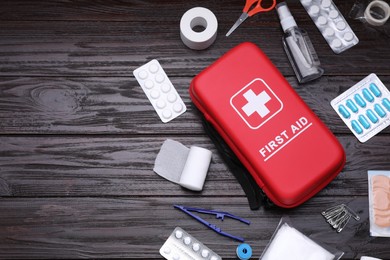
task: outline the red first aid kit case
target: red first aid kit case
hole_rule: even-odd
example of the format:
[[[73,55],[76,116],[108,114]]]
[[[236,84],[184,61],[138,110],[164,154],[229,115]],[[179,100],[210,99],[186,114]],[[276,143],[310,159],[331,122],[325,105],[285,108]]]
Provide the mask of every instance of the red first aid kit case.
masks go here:
[[[299,205],[317,193],[336,177],[345,164],[345,153],[340,143],[330,131],[303,101],[267,57],[256,45],[247,42],[239,45],[228,52],[194,78],[191,83],[190,94],[192,101],[227,144],[249,172],[257,184],[271,201],[280,207],[289,208]]]

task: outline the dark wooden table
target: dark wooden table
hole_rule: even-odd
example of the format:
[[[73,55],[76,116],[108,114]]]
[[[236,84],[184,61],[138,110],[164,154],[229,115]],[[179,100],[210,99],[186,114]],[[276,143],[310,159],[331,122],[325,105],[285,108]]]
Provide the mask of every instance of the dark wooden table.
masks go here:
[[[230,219],[223,222],[205,217],[227,232],[243,236],[252,247],[256,259],[261,255],[282,216],[288,216],[296,228],[305,234],[345,252],[344,259],[359,259],[363,254],[390,260],[390,238],[369,237],[367,169],[390,170],[390,127],[366,143],[360,144],[338,117],[330,105],[331,100],[370,73],[376,73],[389,88],[390,84],[390,38],[355,21],[347,19],[361,41],[358,45],[338,56],[332,52],[303,8],[298,1],[287,1],[298,23],[308,31],[326,72],[321,79],[299,86],[281,45],[282,32],[275,12],[261,14],[249,19],[228,38],[224,35],[240,14],[244,1],[28,1],[3,0],[0,6],[0,258],[115,258],[160,259],[159,249],[176,226],[182,227],[225,258],[235,259],[237,242],[218,235],[171,206],[177,204],[227,211],[252,221],[250,227]],[[301,206],[290,210],[270,209],[250,210],[243,191],[220,157],[202,128],[200,116],[189,99],[188,88],[192,78],[228,50],[243,41],[251,41],[260,46],[299,94],[340,140],[347,154],[347,163],[342,173],[323,190]],[[212,162],[203,192],[193,192],[166,181],[153,172],[154,161],[163,141],[169,137],[188,146],[197,145],[213,150]],[[158,59],[188,107],[186,113],[166,125],[161,122],[132,74],[134,69],[154,58]],[[184,46],[179,37],[179,21],[184,12],[195,6],[207,7],[216,14],[219,24],[217,40],[208,50],[194,51]],[[342,233],[335,233],[319,214],[323,209],[345,202],[361,216],[360,222],[351,221]],[[354,1],[337,1],[336,4],[346,17]]]

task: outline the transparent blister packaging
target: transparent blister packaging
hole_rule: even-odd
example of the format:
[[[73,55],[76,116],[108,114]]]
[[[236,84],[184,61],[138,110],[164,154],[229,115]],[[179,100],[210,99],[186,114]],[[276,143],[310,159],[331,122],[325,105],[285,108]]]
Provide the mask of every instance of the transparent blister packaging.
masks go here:
[[[147,63],[134,70],[133,74],[147,97],[163,123],[166,123],[181,115],[186,111],[186,107],[184,103],[173,85],[165,72],[158,61],[155,59]]]
[[[372,73],[341,94],[331,101],[331,105],[340,117],[352,132],[358,139],[362,143],[367,141],[371,138],[390,125],[390,92],[376,74]]]
[[[334,53],[338,54],[356,45],[359,41],[357,37],[347,22],[344,17],[340,12],[335,4],[330,0],[300,0],[301,3],[306,10],[313,21]]]
[[[160,249],[160,253],[165,259],[172,260],[184,260],[188,259],[197,260],[222,260],[222,258],[201,242],[195,238],[183,229],[177,226]]]
[[[273,235],[269,243],[259,259],[260,260],[287,260],[285,259],[294,260],[335,260],[339,259],[343,256],[344,252],[333,249],[319,244],[303,234],[293,227],[289,219],[284,216],[280,221],[278,226]]]
[[[381,237],[390,237],[390,171],[370,170],[368,172],[369,206],[370,232],[370,236]]]

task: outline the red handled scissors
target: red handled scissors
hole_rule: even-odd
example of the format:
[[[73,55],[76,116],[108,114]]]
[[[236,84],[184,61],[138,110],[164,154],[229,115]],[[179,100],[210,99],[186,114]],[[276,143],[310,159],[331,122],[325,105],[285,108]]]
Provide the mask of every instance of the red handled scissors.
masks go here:
[[[243,22],[249,17],[250,17],[257,13],[262,12],[266,12],[270,11],[274,8],[276,4],[276,0],[272,0],[272,4],[271,6],[267,8],[263,8],[261,4],[264,0],[246,0],[246,3],[243,9],[243,12],[239,18],[226,35],[227,36],[228,36]],[[250,10],[249,9],[256,3],[255,7]]]

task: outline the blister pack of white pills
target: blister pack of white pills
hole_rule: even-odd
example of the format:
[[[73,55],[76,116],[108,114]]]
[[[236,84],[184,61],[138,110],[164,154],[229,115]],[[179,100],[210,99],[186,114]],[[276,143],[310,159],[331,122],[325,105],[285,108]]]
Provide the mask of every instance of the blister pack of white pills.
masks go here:
[[[381,131],[385,128],[390,125],[390,92],[381,81],[376,74],[372,73],[340,95],[331,101],[331,105],[340,117],[357,138],[361,142],[365,142]]]
[[[182,114],[186,111],[186,107],[184,103],[158,61],[154,59],[138,68],[133,71],[133,74],[159,116],[162,122],[166,123],[177,117]]]
[[[222,258],[206,246],[185,231],[181,227],[176,227],[169,237],[160,249],[160,253],[165,259],[172,260],[221,260]]]
[[[306,10],[313,21],[333,51],[338,54],[350,48],[358,43],[359,41],[357,37],[354,33],[349,25],[332,0],[300,0],[302,5]]]

